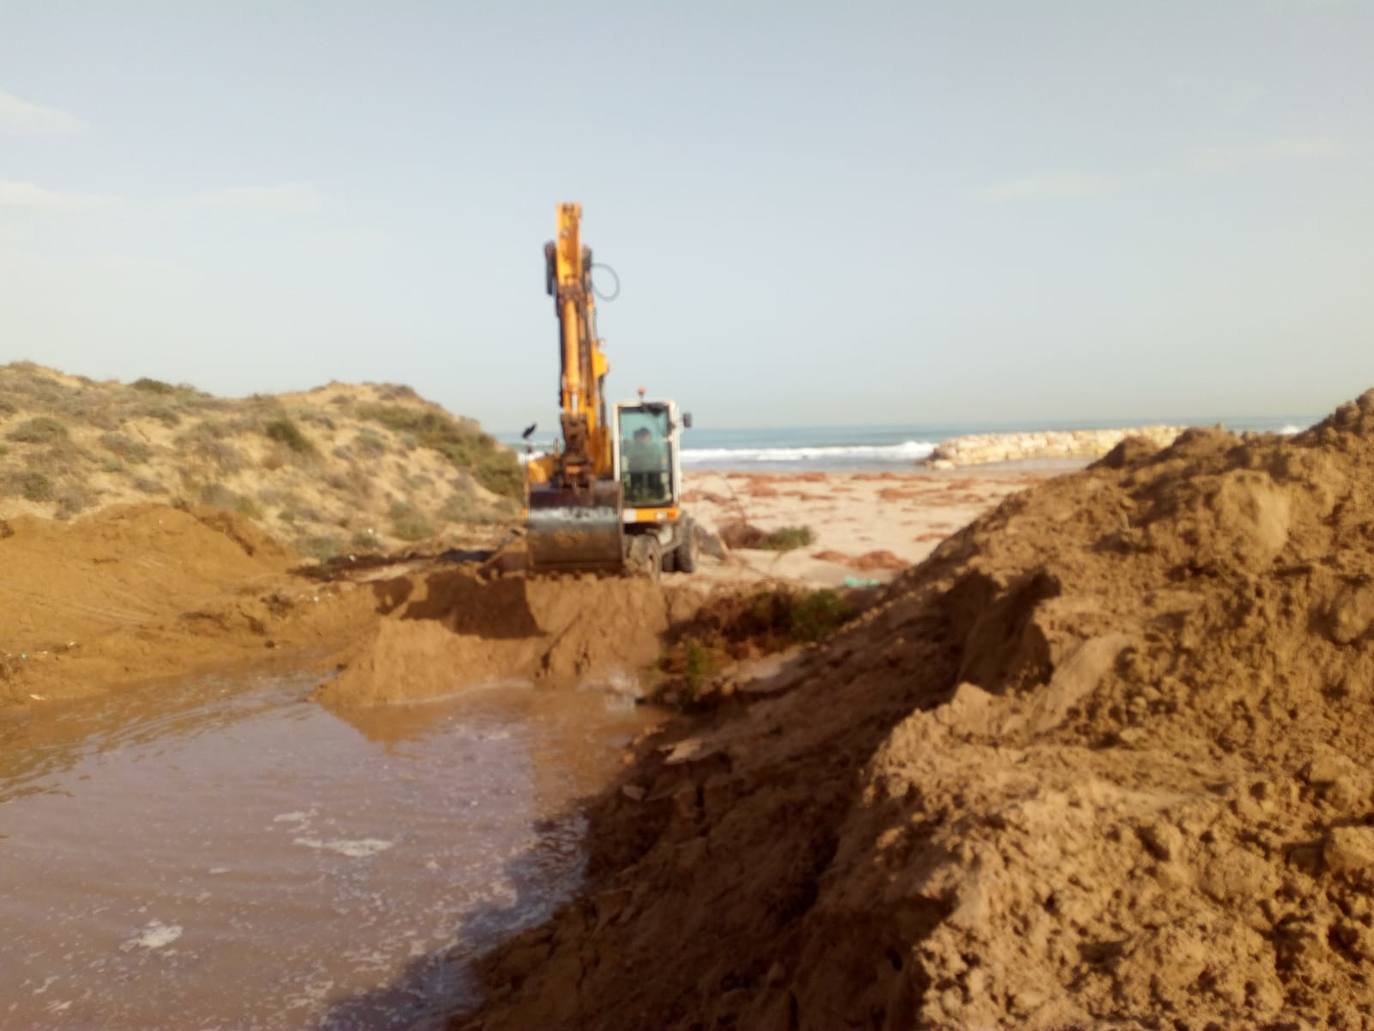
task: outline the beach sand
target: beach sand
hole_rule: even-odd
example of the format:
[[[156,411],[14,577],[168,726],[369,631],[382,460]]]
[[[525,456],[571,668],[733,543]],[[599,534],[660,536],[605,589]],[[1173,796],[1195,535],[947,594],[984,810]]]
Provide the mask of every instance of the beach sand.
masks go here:
[[[1045,479],[1082,468],[1086,462],[1071,460],[1055,462],[1012,463],[954,471],[914,470],[910,471],[762,473],[693,471],[685,475],[685,504],[692,517],[714,534],[740,521],[765,531],[807,526],[815,537],[810,545],[783,552],[752,548],[732,548],[725,564],[706,563],[698,574],[723,580],[763,576],[823,586],[840,586],[850,577],[887,582],[903,569],[924,559],[940,542],[1012,494]]]

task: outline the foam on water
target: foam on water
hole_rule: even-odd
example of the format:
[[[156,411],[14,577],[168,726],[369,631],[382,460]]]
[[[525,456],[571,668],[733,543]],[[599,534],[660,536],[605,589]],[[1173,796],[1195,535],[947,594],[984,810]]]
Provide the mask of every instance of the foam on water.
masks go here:
[[[683,448],[681,459],[684,464],[776,462],[812,462],[842,464],[882,463],[887,462],[908,464],[929,456],[936,446],[933,442],[912,440],[892,445],[871,445],[739,448]]]

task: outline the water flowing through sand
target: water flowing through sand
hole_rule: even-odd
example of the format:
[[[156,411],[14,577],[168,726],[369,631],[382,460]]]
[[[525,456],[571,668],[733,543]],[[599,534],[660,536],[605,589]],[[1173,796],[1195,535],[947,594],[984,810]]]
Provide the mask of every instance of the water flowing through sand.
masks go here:
[[[346,721],[303,699],[309,682],[203,683],[127,693],[72,705],[0,727],[0,1025],[18,1027],[406,1027],[474,997],[460,959],[545,915],[577,885],[583,865],[578,797],[596,791],[618,762],[619,747],[654,717],[601,694],[502,685],[427,704],[350,713]]]

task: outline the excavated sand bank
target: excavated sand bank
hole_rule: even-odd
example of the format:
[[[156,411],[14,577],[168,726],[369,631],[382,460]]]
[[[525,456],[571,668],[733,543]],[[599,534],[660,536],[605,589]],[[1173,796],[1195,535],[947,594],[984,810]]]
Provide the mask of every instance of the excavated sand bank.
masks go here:
[[[420,578],[406,577],[374,584],[382,617],[346,661],[346,668],[316,693],[325,703],[347,706],[410,702],[439,697],[465,687],[511,680],[538,680],[556,684],[621,679],[626,691],[633,694],[636,673],[656,660],[669,625],[687,619],[703,599],[702,589],[692,586],[664,586],[644,580],[588,576],[481,580],[470,571],[457,569]]]
[[[942,545],[851,628],[741,693],[707,719],[681,720],[645,745],[622,781],[592,812],[593,873],[585,896],[487,958],[481,969],[490,1004],[461,1027],[968,1027],[1364,1025],[1374,1024],[1374,721],[1374,390],[1294,439],[1191,430],[1162,453],[1128,440],[1095,466],[1019,494]]]

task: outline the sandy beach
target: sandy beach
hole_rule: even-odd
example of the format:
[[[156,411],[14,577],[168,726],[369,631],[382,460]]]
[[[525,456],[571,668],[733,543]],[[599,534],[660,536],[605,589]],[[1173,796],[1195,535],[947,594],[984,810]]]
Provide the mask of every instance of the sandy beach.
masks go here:
[[[1084,467],[1086,460],[1012,462],[947,473],[913,466],[908,471],[763,473],[697,471],[688,475],[685,500],[693,517],[714,533],[740,521],[768,532],[790,527],[809,527],[814,538],[811,544],[785,551],[748,548],[733,548],[726,562],[706,569],[712,578],[763,576],[833,587],[855,579],[886,582],[902,570],[924,559],[939,542],[1014,493],[1047,479]]]

